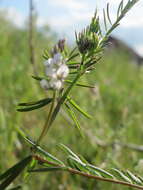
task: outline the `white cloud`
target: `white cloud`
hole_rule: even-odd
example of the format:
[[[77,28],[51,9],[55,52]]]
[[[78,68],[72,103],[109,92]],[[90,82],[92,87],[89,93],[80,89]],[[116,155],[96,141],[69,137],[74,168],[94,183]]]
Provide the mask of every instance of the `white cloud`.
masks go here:
[[[75,11],[76,10],[82,10],[86,8],[88,8],[88,3],[82,0],[83,1],[77,0],[54,0],[50,2],[51,4],[62,7],[68,9]]]
[[[25,17],[23,16],[21,12],[20,12],[14,7],[10,7],[6,8],[0,8],[1,11],[5,13],[6,17],[7,18],[15,24],[16,26],[21,27],[23,26],[25,21]]]
[[[143,44],[140,44],[135,46],[135,50],[139,53],[139,55],[143,56]]]

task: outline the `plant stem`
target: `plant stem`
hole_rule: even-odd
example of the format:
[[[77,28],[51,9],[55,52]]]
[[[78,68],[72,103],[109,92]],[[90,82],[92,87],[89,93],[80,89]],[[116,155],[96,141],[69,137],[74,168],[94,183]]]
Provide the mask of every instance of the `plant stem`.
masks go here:
[[[53,99],[49,112],[47,119],[45,123],[42,131],[40,136],[39,137],[37,141],[37,144],[41,143],[40,142],[46,134],[50,126],[50,122],[51,118],[55,103],[56,97],[56,91],[54,91],[53,94]]]
[[[35,58],[35,51],[34,36],[34,31],[35,27],[34,20],[35,19],[34,16],[34,10],[35,12],[34,8],[34,4],[33,0],[29,0],[29,45],[30,61],[32,65],[34,74],[36,77],[37,75],[36,61]]]
[[[67,96],[71,90],[72,88],[81,76],[81,73],[79,72],[73,81],[67,89],[59,101],[54,111],[53,112],[52,116],[51,117],[50,124],[49,128],[51,126],[57,115],[59,111],[61,106],[64,102],[66,100]]]
[[[109,182],[111,183],[118,184],[134,188],[143,190],[143,186],[138,185],[129,183],[128,182],[120,181],[115,179],[111,179],[98,176],[93,175],[79,171],[75,169],[71,168],[67,168],[64,170],[72,174],[78,175],[92,179],[98,180],[101,181]],[[63,168],[63,166],[58,164],[56,164],[52,162],[50,162],[44,159],[37,155],[34,155],[33,158],[39,161],[39,163],[43,164],[46,163],[49,165]],[[30,172],[32,172],[31,170]],[[34,170],[33,171],[34,173]],[[46,170],[45,171],[46,173]]]

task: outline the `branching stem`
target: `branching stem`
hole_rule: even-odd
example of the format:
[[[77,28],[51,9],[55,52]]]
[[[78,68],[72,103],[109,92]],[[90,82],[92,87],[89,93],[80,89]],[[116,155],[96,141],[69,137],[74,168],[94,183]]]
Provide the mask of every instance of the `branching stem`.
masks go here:
[[[79,171],[75,169],[71,168],[67,168],[64,170],[72,174],[78,175],[89,178],[89,179],[93,179],[101,181],[109,182],[111,183],[118,184],[134,188],[143,190],[143,186],[138,185],[129,183],[128,182],[120,181],[115,179],[111,179],[98,176],[93,175]],[[49,165],[63,168],[63,166],[58,164],[56,164],[52,162],[50,162],[40,157],[41,156],[34,155],[33,157],[42,164],[47,163]],[[30,172],[32,172],[31,170]],[[34,170],[33,171],[34,173]],[[46,170],[45,171],[46,173]]]

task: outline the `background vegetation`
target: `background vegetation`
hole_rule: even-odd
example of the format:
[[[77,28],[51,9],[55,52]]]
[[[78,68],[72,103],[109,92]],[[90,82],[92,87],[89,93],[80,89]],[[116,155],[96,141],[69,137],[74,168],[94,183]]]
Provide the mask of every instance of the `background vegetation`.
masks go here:
[[[61,158],[64,157],[60,151],[56,144],[61,143],[65,144],[70,147],[73,151],[83,155],[90,162],[95,165],[105,169],[114,167],[127,170],[128,169],[136,173],[142,174],[143,170],[142,159],[142,151],[138,151],[133,148],[128,148],[131,144],[142,145],[143,131],[142,125],[143,121],[143,115],[142,98],[143,90],[142,86],[143,82],[143,68],[131,63],[130,56],[121,49],[119,49],[106,53],[100,64],[97,64],[95,71],[85,78],[81,79],[87,83],[95,85],[95,89],[91,90],[83,89],[79,91],[76,86],[73,90],[74,96],[78,103],[93,116],[93,120],[86,120],[79,115],[85,138],[81,138],[75,129],[70,126],[72,121],[68,117],[63,109],[60,115],[49,132],[43,143],[43,147],[49,152]],[[25,102],[39,99],[45,97],[45,92],[41,90],[36,81],[31,78],[33,71],[29,61],[28,36],[27,27],[20,29],[15,26],[0,13],[0,36],[1,40],[0,45],[0,131],[0,174],[19,160],[19,159],[24,158],[27,153],[27,145],[22,141],[17,132],[17,128],[21,128],[36,139],[45,120],[47,107],[43,108],[43,112],[36,111],[25,113],[20,113],[16,111],[16,106],[18,102]],[[123,187],[116,185],[101,182],[99,183],[94,180],[89,180],[76,176],[70,176],[69,174],[57,172],[58,173],[49,173],[33,175],[27,181],[26,185],[22,186],[24,190],[34,189],[43,190],[47,189],[58,190],[89,190],[94,189],[98,190],[105,189],[115,190],[122,189],[130,189],[127,187]],[[36,42],[35,46],[36,52],[36,60],[39,73],[42,72],[42,51],[46,48],[50,48],[52,43],[57,39],[56,35],[47,27],[39,29],[36,33]],[[21,183],[19,178],[15,183],[17,184]]]

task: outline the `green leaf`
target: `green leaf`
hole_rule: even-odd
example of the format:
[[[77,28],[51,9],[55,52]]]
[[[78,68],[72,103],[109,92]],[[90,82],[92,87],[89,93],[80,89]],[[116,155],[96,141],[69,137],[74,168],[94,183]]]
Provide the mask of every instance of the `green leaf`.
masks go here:
[[[107,15],[109,23],[112,25],[111,18],[110,20],[109,8],[109,3],[107,3]]]
[[[90,164],[87,164],[87,167],[94,170],[99,173],[104,177],[106,178],[110,178],[114,179],[115,177],[113,175],[106,171],[100,168],[94,166]]]
[[[80,106],[76,104],[76,103],[73,99],[68,96],[67,99],[69,103],[83,115],[89,119],[93,118],[81,108],[80,107]]]
[[[69,148],[65,145],[61,143],[58,145],[59,147],[60,148],[66,153],[70,155],[79,160],[81,159]]]
[[[81,131],[81,128],[79,122],[76,117],[75,113],[74,112],[71,108],[70,106],[69,108],[69,105],[65,103],[65,105],[69,114],[74,122],[75,124],[75,126],[78,130],[81,136],[83,137],[83,135]]]
[[[27,157],[12,167],[5,172],[0,176],[0,180],[5,179],[3,178],[7,178],[0,184],[0,189],[3,190],[11,184],[15,179],[25,168],[32,160],[32,156],[29,156]]]
[[[88,171],[86,167],[86,164],[81,161],[82,160],[77,159],[74,157],[69,155],[68,157],[69,161],[70,159],[72,163],[73,161],[73,163],[77,169],[83,172],[87,172]]]
[[[102,177],[102,176],[99,172],[92,168],[87,165],[86,166],[86,167],[90,174]]]
[[[41,168],[32,170],[29,170],[29,172],[52,172],[55,171],[53,172],[58,171],[64,170],[67,168],[65,167],[49,167],[45,168]]]
[[[118,7],[117,14],[117,18],[118,18],[123,8],[123,0],[122,0],[119,5]]]
[[[47,160],[54,162],[61,165],[64,165],[64,163],[57,158],[46,151],[40,147],[41,146],[35,145],[37,144],[28,138],[26,136],[24,139],[30,144],[34,147],[33,148],[37,149],[36,150],[47,158]]]
[[[30,111],[41,108],[52,102],[52,98],[47,98],[49,99],[45,99],[45,101],[41,101],[40,103],[34,104],[34,102],[32,103],[27,103],[28,104],[24,103],[20,103],[20,105],[26,105],[26,107],[22,108],[18,108],[17,111],[21,112],[25,112]],[[32,105],[33,104],[33,106],[30,106],[30,104]]]
[[[103,11],[103,15],[104,21],[104,25],[106,32],[108,30],[107,25],[106,14],[104,8]]]
[[[36,80],[40,81],[45,77],[34,76],[31,77]]]
[[[125,181],[132,184],[132,180],[129,179],[131,178],[129,178],[125,175],[124,174],[124,173],[117,169],[113,168],[112,169],[113,172],[112,172],[115,177],[117,177],[117,178]]]
[[[89,88],[95,88],[95,86],[86,85],[86,84],[77,83],[74,85],[79,86]],[[70,83],[71,85],[72,81],[68,80],[65,80],[66,83]]]
[[[44,99],[32,102],[23,103],[19,103],[18,106],[28,106],[35,105],[39,104],[44,103],[46,104],[47,102],[47,104],[51,102],[52,100],[52,98],[46,98]]]
[[[126,172],[128,176],[132,181],[133,182],[137,184],[141,184],[139,185],[143,184],[141,180],[139,178],[129,171]]]
[[[68,58],[67,62],[71,61],[73,59],[78,56],[79,56],[79,53],[76,53],[72,55]]]

